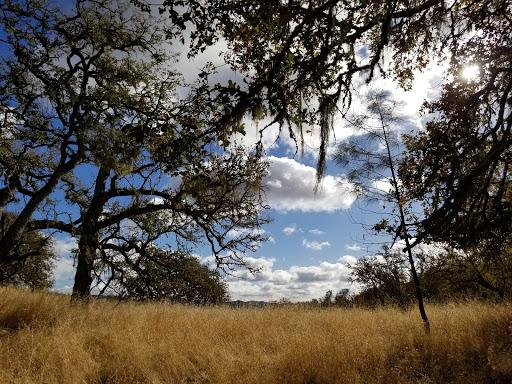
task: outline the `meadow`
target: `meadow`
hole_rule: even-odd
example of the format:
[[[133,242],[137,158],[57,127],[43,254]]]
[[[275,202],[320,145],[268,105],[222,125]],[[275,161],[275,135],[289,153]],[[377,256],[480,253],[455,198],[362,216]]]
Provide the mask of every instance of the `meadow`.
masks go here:
[[[458,383],[471,384],[512,382],[512,308],[511,304],[468,303],[433,305],[427,307],[432,327],[431,335],[425,335],[421,320],[415,310],[403,312],[393,308],[369,309],[311,308],[291,305],[271,308],[198,307],[157,303],[119,303],[96,299],[88,306],[69,304],[69,297],[45,292],[32,292],[9,288],[0,288],[0,383],[237,383]]]

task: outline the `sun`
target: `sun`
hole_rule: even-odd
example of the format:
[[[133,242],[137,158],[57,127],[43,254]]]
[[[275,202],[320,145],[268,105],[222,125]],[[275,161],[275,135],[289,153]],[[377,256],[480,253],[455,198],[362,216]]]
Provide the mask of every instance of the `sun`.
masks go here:
[[[462,71],[462,77],[467,81],[472,81],[477,79],[480,73],[480,67],[476,64],[472,65],[470,65],[465,67]]]

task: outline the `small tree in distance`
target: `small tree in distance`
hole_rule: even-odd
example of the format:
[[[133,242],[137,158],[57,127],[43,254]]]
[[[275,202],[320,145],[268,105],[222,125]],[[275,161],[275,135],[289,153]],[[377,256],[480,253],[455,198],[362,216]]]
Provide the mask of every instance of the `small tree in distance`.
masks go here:
[[[116,262],[111,263],[111,275],[104,289],[109,288],[113,290],[121,297],[126,297],[138,300],[168,300],[174,302],[193,304],[217,304],[227,301],[229,297],[226,284],[218,271],[209,269],[208,266],[202,264],[196,257],[174,251],[167,251],[154,246],[141,249],[139,254],[125,255]]]
[[[362,298],[364,302],[374,305],[396,304],[403,309],[407,308],[409,301],[409,293],[406,286],[408,282],[405,265],[407,261],[403,254],[398,250],[391,250],[388,245],[384,245],[381,252],[376,255],[360,258],[355,264],[350,266],[352,270],[350,281],[362,286],[362,291],[357,295]]]
[[[398,241],[404,242],[418,305],[426,333],[430,333],[430,324],[424,306],[420,280],[417,274],[414,257],[412,252],[411,241],[416,229],[415,223],[418,219],[412,212],[411,204],[406,203],[397,172],[398,167],[397,156],[400,143],[399,134],[397,130],[401,120],[397,113],[398,105],[390,98],[389,94],[382,92],[374,92],[369,94],[366,103],[366,113],[347,117],[351,126],[360,131],[362,135],[353,137],[339,146],[335,155],[335,162],[344,168],[348,168],[348,178],[353,183],[356,194],[371,203],[381,204],[386,211],[386,204],[392,205],[391,209],[380,222],[369,228],[375,233],[385,233],[391,236],[393,245]]]

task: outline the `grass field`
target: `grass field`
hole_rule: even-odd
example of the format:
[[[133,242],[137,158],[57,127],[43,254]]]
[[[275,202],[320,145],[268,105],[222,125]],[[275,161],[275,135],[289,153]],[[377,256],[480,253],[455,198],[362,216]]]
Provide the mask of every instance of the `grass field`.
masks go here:
[[[416,311],[404,312],[389,308],[374,311],[358,309],[306,309],[294,306],[259,309],[233,309],[225,307],[200,307],[160,304],[94,302],[88,306],[70,306],[68,297],[40,292],[33,293],[9,288],[0,288],[0,383],[306,383],[512,383],[512,306],[508,304],[497,305],[477,303],[431,306],[427,308],[431,320],[432,334],[425,336],[421,321]]]

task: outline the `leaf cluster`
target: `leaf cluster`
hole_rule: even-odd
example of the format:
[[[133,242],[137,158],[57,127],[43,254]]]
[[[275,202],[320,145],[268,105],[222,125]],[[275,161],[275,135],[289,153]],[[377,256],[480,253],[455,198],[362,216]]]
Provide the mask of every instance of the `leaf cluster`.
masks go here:
[[[351,104],[353,80],[362,74],[369,83],[377,73],[387,73],[381,64],[388,46],[396,48],[400,55],[395,57],[396,62],[410,62],[408,67],[423,66],[437,41],[430,31],[440,24],[446,15],[443,2],[434,0],[422,2],[339,1],[335,0],[295,1],[278,2],[245,0],[241,1],[217,0],[206,3],[191,0],[165,1],[161,12],[168,11],[171,19],[181,30],[181,34],[191,24],[189,55],[193,56],[222,39],[227,42],[229,50],[222,56],[231,69],[244,77],[244,85],[235,98],[235,105],[229,112],[239,116],[255,110],[264,111],[263,116],[271,116],[271,123],[261,130],[277,122],[302,148],[304,144],[304,131],[318,130],[321,140],[317,170],[319,183],[325,170],[327,150],[334,114],[340,112],[345,116]],[[400,81],[407,83],[412,76],[411,70],[395,71]],[[408,57],[415,57],[420,50],[423,64],[414,64]],[[407,43],[401,38],[405,35],[412,36]]]
[[[51,236],[46,235],[39,231],[27,231],[11,251],[9,252],[18,256],[12,258],[12,261],[0,264],[0,285],[11,285],[35,289],[50,289],[53,285],[53,277],[52,272],[57,256],[54,249],[54,244]],[[6,230],[16,217],[15,213],[9,212],[3,212],[0,221],[0,240],[5,234]]]
[[[512,120],[511,107],[512,74],[510,64],[512,58],[510,49],[512,22],[506,15],[510,13],[510,3],[499,2],[457,2],[451,12],[453,20],[442,41],[451,54],[451,64],[447,73],[449,80],[443,87],[440,98],[424,105],[425,112],[432,113],[436,118],[427,123],[425,131],[406,137],[407,154],[401,167],[401,177],[408,187],[409,196],[423,201],[426,217],[423,223],[424,232],[437,240],[451,242],[461,247],[468,247],[495,236],[497,232],[508,233],[512,217],[509,207],[511,179],[510,174],[510,157]],[[474,79],[467,79],[462,76],[463,69],[471,64],[478,67],[478,76]]]

